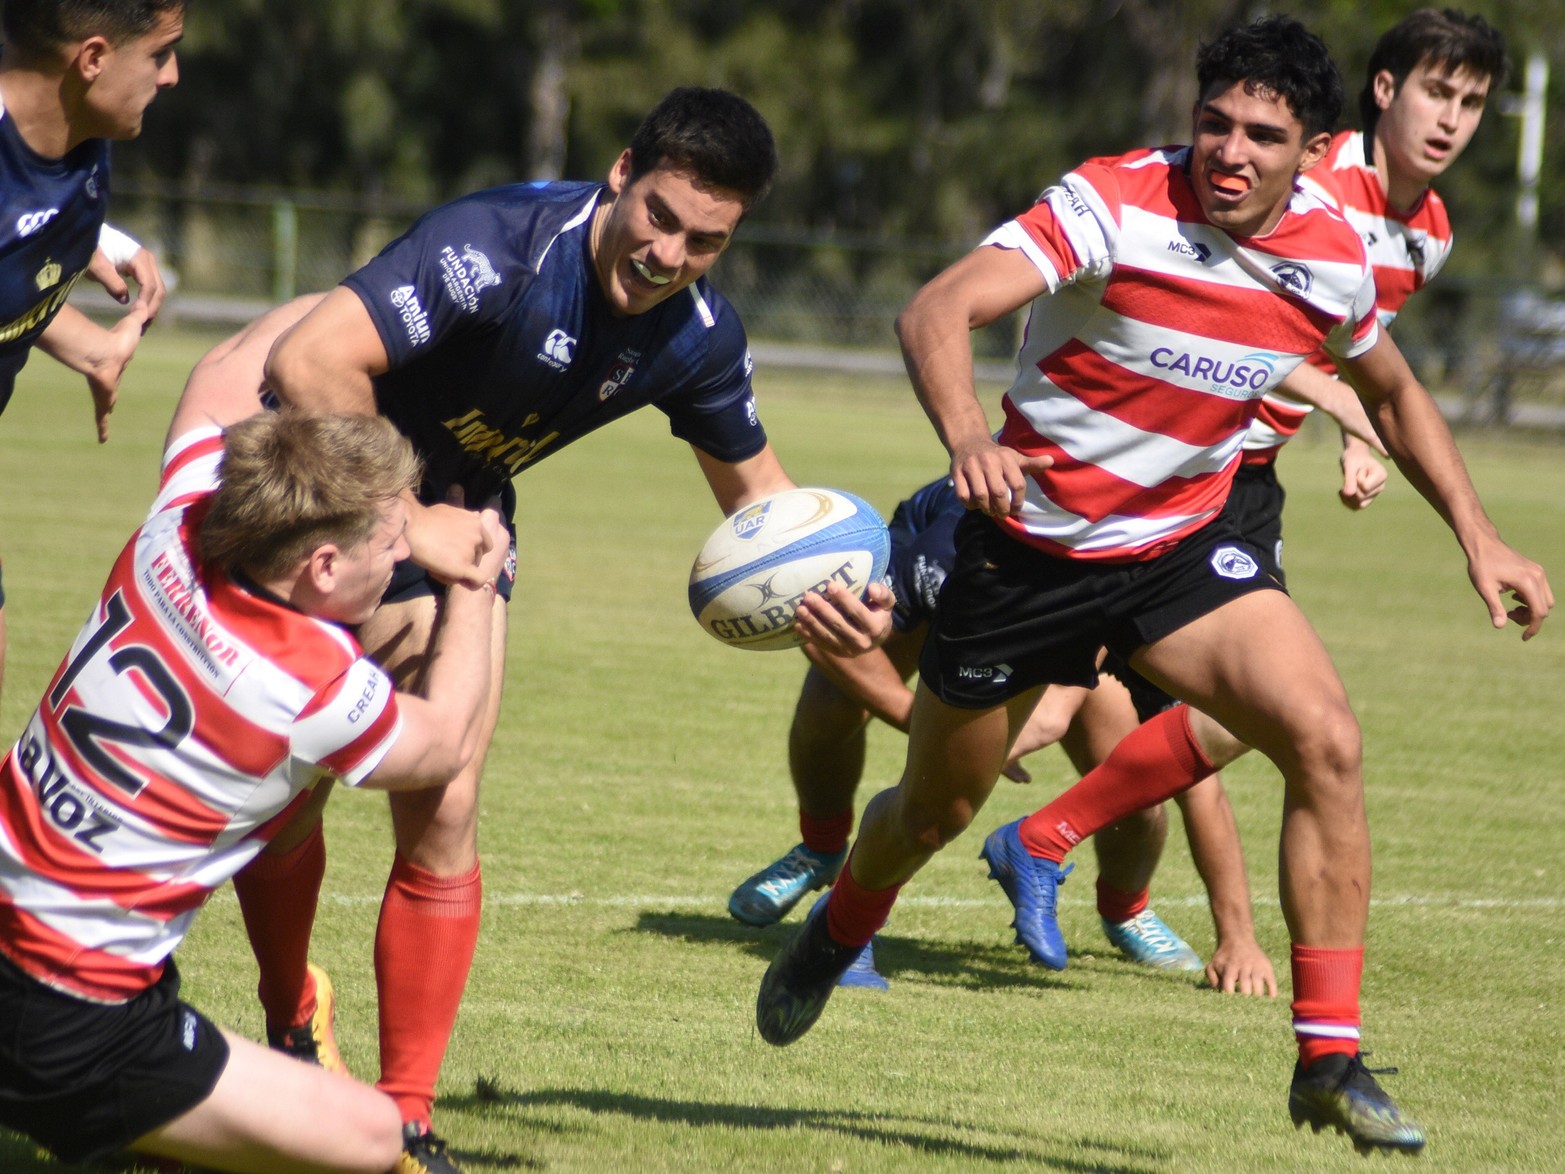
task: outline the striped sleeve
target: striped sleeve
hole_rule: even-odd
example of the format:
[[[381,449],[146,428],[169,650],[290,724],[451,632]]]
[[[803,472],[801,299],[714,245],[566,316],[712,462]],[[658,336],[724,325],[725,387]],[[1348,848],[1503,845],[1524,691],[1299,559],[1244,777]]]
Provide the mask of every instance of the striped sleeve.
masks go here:
[[[1106,277],[1112,268],[1119,231],[1120,206],[1118,186],[1112,171],[1100,165],[1088,164],[1065,176],[1058,185],[1048,188],[1031,209],[996,229],[983,243],[1022,250],[1040,271],[1051,293],[1077,280]]]
[[[197,497],[213,492],[218,483],[218,468],[223,452],[222,431],[215,427],[202,427],[186,433],[175,441],[164,454],[158,493],[148,513],[149,518],[172,507],[187,505]]]
[[[291,732],[292,755],[298,765],[323,768],[349,785],[357,786],[378,766],[402,729],[392,681],[368,659],[360,656],[341,674],[321,688],[295,720]]]

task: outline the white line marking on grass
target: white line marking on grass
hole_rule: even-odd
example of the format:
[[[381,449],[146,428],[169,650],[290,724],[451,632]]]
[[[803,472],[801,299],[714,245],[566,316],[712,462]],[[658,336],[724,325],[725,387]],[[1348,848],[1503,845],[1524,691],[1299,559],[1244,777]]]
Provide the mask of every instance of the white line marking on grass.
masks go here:
[[[644,908],[723,909],[722,895],[609,895],[513,893],[484,895],[483,904],[489,908],[520,907],[586,906],[608,908]],[[1416,907],[1468,909],[1565,909],[1565,899],[1548,897],[1525,899],[1403,895],[1371,899],[1372,908]],[[1008,908],[1004,900],[911,895],[898,900],[899,907],[948,908]],[[323,893],[322,900],[341,906],[379,905],[382,896]],[[1202,895],[1171,896],[1164,895],[1153,898],[1157,907],[1205,907],[1208,899]],[[1065,906],[1089,904],[1090,898],[1071,899],[1063,894],[1059,903]],[[221,895],[231,898],[231,891]]]

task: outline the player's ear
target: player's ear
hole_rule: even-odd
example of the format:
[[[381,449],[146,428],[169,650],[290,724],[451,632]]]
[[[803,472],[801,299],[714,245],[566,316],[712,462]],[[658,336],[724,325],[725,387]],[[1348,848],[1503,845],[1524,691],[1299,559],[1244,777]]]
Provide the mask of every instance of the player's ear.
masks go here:
[[[102,73],[107,59],[113,52],[113,47],[106,37],[95,35],[85,39],[77,45],[69,67],[73,71],[85,82],[90,83],[96,80]]]
[[[339,549],[336,545],[328,543],[315,548],[308,557],[303,576],[308,579],[311,588],[320,595],[329,596],[334,590],[337,583],[339,568]]]
[[[631,172],[631,150],[625,149],[610,168],[608,175],[608,185],[611,192],[617,197],[628,185]]]
[[[1312,168],[1324,159],[1329,150],[1333,138],[1329,132],[1322,132],[1306,140],[1297,172],[1301,174]]]
[[[1389,108],[1395,96],[1396,90],[1396,80],[1391,71],[1382,69],[1378,71],[1372,80],[1372,87],[1374,99],[1379,110],[1383,111]]]

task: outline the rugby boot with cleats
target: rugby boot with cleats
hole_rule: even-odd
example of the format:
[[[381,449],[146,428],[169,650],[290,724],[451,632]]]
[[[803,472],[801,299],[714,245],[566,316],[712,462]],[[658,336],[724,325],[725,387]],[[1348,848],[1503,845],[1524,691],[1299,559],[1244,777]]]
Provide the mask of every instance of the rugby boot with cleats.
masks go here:
[[[1367,1069],[1362,1061],[1363,1052],[1352,1056],[1332,1054],[1305,1068],[1301,1062],[1296,1064],[1289,1095],[1289,1112],[1297,1129],[1307,1124],[1318,1134],[1323,1128],[1334,1128],[1347,1136],[1362,1155],[1377,1151],[1418,1155],[1427,1143],[1423,1130],[1415,1121],[1403,1116],[1375,1079],[1375,1074],[1395,1074],[1397,1068]]]
[[[787,1045],[802,1036],[819,1017],[838,982],[863,952],[863,948],[840,944],[830,937],[827,927],[826,905],[823,901],[812,910],[801,927],[772,962],[764,976],[757,996],[756,1019],[759,1032],[767,1042],[777,1046]]]
[[[878,972],[874,957],[874,943],[873,938],[859,953],[837,983],[838,987],[852,987],[883,991],[889,989],[889,982]],[[825,904],[830,894],[823,894],[812,907],[811,916]]]
[[[462,1174],[462,1170],[449,1155],[446,1144],[427,1126],[417,1121],[405,1123],[403,1131],[404,1147],[392,1174]]]
[[[1066,946],[1057,921],[1056,908],[1057,889],[1075,865],[1061,867],[1054,862],[1032,856],[1021,842],[1018,820],[996,829],[986,840],[979,856],[990,865],[989,877],[998,881],[1016,911],[1013,920],[1017,942],[1025,946],[1033,960],[1053,970],[1063,970],[1067,964]]]
[[[1144,910],[1127,921],[1117,922],[1101,919],[1102,928],[1110,943],[1136,963],[1168,971],[1191,972],[1204,970],[1204,963],[1198,954],[1149,909]]]
[[[309,1022],[300,1026],[279,1031],[267,1028],[268,1046],[302,1061],[315,1064],[343,1075],[351,1075],[342,1060],[334,1038],[335,995],[332,983],[325,970],[310,962],[307,968],[315,983],[316,1008]]]
[[[815,852],[801,843],[783,857],[741,883],[730,896],[727,909],[735,919],[755,927],[766,927],[778,922],[808,893],[827,887],[834,881],[846,857],[847,851],[827,854]]]

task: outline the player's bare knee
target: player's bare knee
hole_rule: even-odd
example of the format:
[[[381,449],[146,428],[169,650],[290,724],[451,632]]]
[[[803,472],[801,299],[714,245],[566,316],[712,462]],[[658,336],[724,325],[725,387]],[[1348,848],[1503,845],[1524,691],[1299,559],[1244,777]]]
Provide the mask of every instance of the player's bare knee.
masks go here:
[[[1333,782],[1343,785],[1359,786],[1362,763],[1362,739],[1359,724],[1344,699],[1340,703],[1318,706],[1293,732],[1293,750],[1305,778]]]

